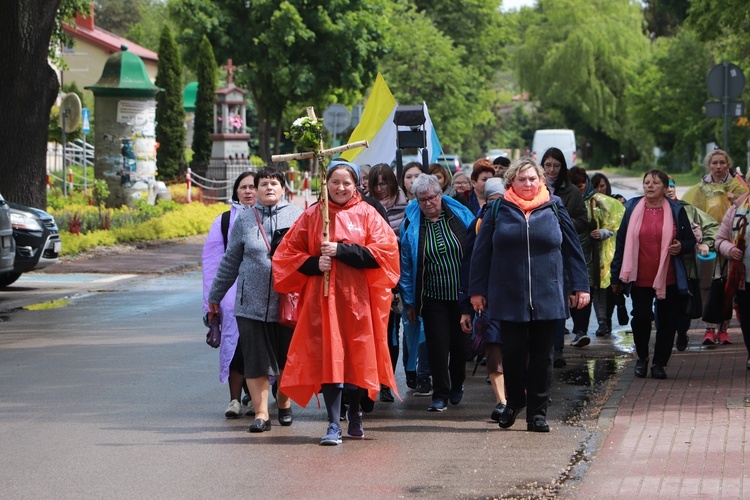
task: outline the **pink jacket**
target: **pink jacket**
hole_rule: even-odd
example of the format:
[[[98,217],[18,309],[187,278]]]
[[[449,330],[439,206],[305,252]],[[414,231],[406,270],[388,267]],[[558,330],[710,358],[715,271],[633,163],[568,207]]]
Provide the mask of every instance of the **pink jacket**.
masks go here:
[[[732,230],[733,220],[739,205],[741,205],[750,194],[750,193],[745,193],[738,198],[728,209],[722,221],[715,241],[715,248],[719,254],[727,258],[729,257],[729,252],[736,246],[733,241]]]

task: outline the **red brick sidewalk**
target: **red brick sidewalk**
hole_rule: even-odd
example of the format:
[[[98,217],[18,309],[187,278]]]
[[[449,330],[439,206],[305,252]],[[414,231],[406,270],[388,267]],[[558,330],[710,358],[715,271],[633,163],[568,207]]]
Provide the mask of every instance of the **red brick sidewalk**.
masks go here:
[[[729,329],[732,345],[704,347],[700,345],[703,330],[691,330],[689,348],[683,352],[674,351],[667,368],[668,380],[637,379],[632,375],[633,362],[620,382],[629,384],[616,411],[610,432],[582,481],[571,493],[580,498],[750,498],[750,378],[750,372],[746,368],[747,353],[738,326]]]

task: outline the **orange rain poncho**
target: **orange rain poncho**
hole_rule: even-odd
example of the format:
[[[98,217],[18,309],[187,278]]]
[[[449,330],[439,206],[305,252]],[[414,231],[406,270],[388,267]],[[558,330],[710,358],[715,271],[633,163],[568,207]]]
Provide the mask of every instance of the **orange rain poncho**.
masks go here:
[[[305,407],[313,395],[319,393],[322,383],[349,383],[367,390],[370,398],[374,400],[382,384],[396,391],[396,385],[388,348],[387,327],[393,289],[399,280],[399,254],[396,236],[386,221],[356,193],[344,207],[329,202],[330,241],[359,245],[367,248],[380,267],[373,269],[357,269],[333,258],[328,297],[323,296],[323,275],[309,276],[297,271],[309,258],[320,256],[322,237],[322,218],[318,204],[309,207],[286,234],[273,257],[274,288],[279,292],[300,292],[298,307],[299,318],[289,349],[280,389],[299,405]]]

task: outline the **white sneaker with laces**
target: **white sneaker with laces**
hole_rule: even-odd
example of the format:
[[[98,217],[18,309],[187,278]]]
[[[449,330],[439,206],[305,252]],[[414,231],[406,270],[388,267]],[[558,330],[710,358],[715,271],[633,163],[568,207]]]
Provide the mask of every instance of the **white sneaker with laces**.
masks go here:
[[[242,414],[242,410],[240,402],[236,399],[233,399],[225,411],[225,418],[239,418]]]

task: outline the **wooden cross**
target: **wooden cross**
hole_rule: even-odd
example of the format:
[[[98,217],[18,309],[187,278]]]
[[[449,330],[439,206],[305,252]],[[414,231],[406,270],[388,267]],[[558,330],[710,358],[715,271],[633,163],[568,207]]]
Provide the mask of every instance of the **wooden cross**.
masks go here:
[[[227,61],[227,65],[226,65],[222,67],[227,71],[227,84],[233,84],[233,75],[234,71],[238,68],[232,64],[232,60],[230,57]]]
[[[318,169],[320,177],[320,200],[319,204],[323,221],[323,242],[329,242],[329,227],[330,223],[328,211],[327,170],[319,166],[324,158],[355,148],[365,147],[369,147],[369,142],[365,140],[327,149],[323,149],[323,144],[321,140],[317,151],[313,151],[280,155],[273,155],[270,160],[275,163],[304,159],[313,159],[313,170]],[[329,279],[329,272],[324,272],[324,296],[328,297]],[[312,106],[307,107],[307,115],[311,120],[318,121]]]

